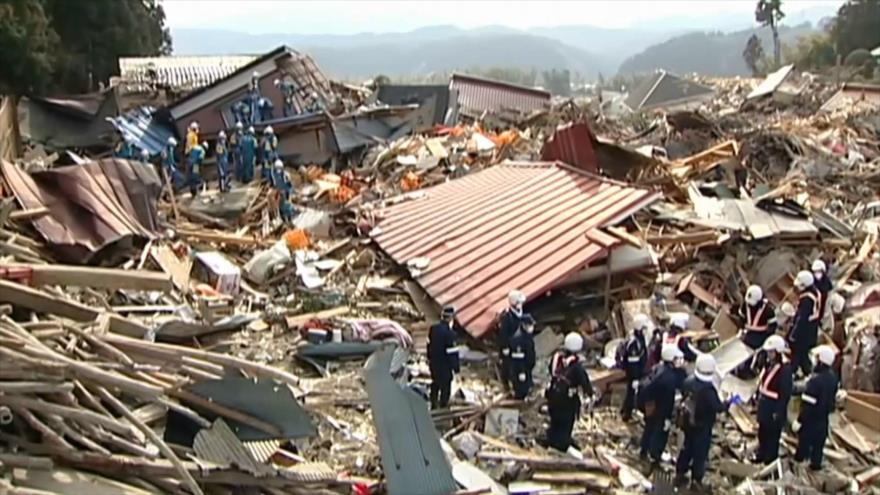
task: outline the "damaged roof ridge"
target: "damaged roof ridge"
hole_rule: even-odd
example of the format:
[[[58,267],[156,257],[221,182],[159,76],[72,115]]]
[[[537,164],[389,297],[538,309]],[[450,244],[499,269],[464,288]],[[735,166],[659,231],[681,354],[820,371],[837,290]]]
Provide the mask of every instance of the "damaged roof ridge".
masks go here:
[[[469,80],[473,82],[481,83],[502,88],[512,88],[518,90],[530,92],[537,96],[545,96],[549,98],[553,95],[548,91],[534,87],[527,86],[478,76],[468,74],[459,72],[453,72],[450,81],[457,79],[455,78]]]

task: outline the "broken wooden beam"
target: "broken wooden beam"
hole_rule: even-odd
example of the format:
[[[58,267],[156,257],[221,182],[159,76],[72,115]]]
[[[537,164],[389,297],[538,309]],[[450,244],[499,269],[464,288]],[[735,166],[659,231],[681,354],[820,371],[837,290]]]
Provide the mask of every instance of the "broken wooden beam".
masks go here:
[[[490,461],[511,461],[525,464],[535,468],[552,469],[583,469],[606,472],[607,468],[604,464],[597,460],[593,459],[577,459],[569,457],[543,457],[535,455],[528,455],[498,452],[491,452],[481,451],[476,455],[480,459]]]
[[[119,289],[169,291],[173,288],[171,277],[162,272],[142,270],[128,270],[82,266],[52,264],[48,265],[24,264],[15,263],[7,266],[29,268],[32,274],[32,283],[37,286],[51,285],[90,287],[98,289],[108,289],[115,290]]]
[[[246,246],[263,246],[270,245],[275,241],[262,239],[252,236],[247,237],[223,232],[197,230],[177,229],[177,234],[184,238],[200,241]]]
[[[880,426],[878,426],[880,415],[880,407],[877,406],[853,394],[847,394],[845,406],[846,406],[846,414],[849,419],[860,423],[870,428],[880,431]]]
[[[647,243],[655,245],[699,244],[718,241],[718,232],[714,230],[702,230],[700,231],[683,233],[679,234],[672,234],[651,236],[647,238]]]
[[[18,221],[22,221],[33,220],[42,217],[49,213],[48,208],[44,207],[37,207],[37,208],[13,211],[8,215],[8,220]]]

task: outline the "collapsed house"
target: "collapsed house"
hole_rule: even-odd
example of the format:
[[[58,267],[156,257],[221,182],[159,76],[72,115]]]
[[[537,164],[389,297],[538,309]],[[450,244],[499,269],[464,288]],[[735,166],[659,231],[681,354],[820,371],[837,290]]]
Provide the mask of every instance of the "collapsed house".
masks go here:
[[[625,101],[628,108],[635,112],[662,108],[667,111],[686,110],[696,108],[713,97],[714,89],[669,73],[664,70],[659,70],[642,82],[630,92]]]

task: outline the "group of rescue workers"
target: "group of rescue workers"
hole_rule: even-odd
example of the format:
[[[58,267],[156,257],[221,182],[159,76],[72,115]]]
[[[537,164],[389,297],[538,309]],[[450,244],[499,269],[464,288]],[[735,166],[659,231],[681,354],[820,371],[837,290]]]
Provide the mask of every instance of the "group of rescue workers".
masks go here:
[[[217,169],[218,187],[221,192],[229,192],[233,176],[241,185],[254,181],[256,169],[260,169],[260,178],[270,184],[276,191],[278,214],[287,223],[296,215],[291,200],[293,185],[278,152],[278,139],[271,125],[264,125],[259,137],[255,126],[273,119],[274,106],[270,99],[261,95],[259,81],[259,74],[255,72],[243,98],[232,105],[230,110],[235,123],[230,129],[217,133],[213,149]],[[199,122],[194,121],[188,126],[183,151],[182,167],[178,165],[178,141],[173,137],[169,137],[160,154],[161,168],[175,190],[187,188],[195,197],[203,186],[202,168],[210,148],[208,142],[201,139]],[[287,77],[283,79],[275,79],[274,84],[282,94],[284,118],[295,114],[299,111],[296,106],[297,85]],[[122,139],[116,149],[116,157],[128,159],[140,159],[146,163],[150,163],[150,153],[144,149],[138,157],[133,145]],[[312,102],[306,110],[321,110],[324,106],[314,91],[308,100]]]
[[[827,306],[835,315],[843,312],[843,297],[833,293],[825,262],[816,259],[809,271],[798,272],[794,284],[797,294],[796,307],[784,302],[780,316],[758,286],[749,286],[738,314],[741,329],[738,336],[754,353],[731,373],[744,378],[758,378],[757,397],[758,446],[751,462],[768,465],[779,457],[780,438],[788,422],[789,402],[793,394],[800,394],[800,411],[790,427],[798,439],[795,461],[808,461],[812,471],[821,469],[830,416],[838,399],[838,378],[834,370],[837,354],[832,346],[816,344]],[[644,427],[639,444],[641,459],[650,465],[651,472],[659,468],[672,427],[680,428],[685,438],[675,463],[675,485],[703,493],[710,489],[704,484],[714,426],[718,415],[743,402],[737,394],[722,398],[714,355],[697,350],[688,335],[688,313],[669,313],[665,331],[654,324],[648,315],[635,315],[629,334],[616,350],[615,361],[626,377],[626,391],[621,410],[622,419],[630,422],[636,409],[644,416]],[[549,384],[544,394],[550,421],[542,444],[564,452],[578,448],[572,440],[573,429],[583,406],[592,407],[598,399],[580,355],[585,341],[580,334],[573,332],[564,336],[563,347],[551,357]],[[535,319],[522,310],[527,297],[516,289],[508,294],[509,307],[500,314],[497,335],[499,374],[503,387],[519,400],[527,399],[534,384],[532,374],[536,361],[534,338]],[[433,409],[448,406],[453,378],[461,369],[454,325],[455,308],[445,307],[440,321],[429,329],[428,358],[431,377],[430,401]],[[694,366],[689,377],[686,362]]]

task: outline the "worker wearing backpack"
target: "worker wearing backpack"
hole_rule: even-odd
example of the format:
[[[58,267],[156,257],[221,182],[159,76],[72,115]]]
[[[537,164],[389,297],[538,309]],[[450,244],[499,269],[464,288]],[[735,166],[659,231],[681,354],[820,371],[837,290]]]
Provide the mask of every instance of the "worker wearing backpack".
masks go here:
[[[726,411],[730,403],[721,402],[713,380],[717,363],[711,354],[701,354],[696,358],[694,375],[688,378],[683,385],[683,399],[678,407],[676,423],[684,431],[684,442],[676,462],[675,487],[681,487],[687,483],[687,472],[691,471],[691,490],[697,493],[712,493],[709,489],[703,485],[703,477],[706,470],[712,438],[712,431],[718,413]]]
[[[640,444],[640,458],[644,461],[650,456],[652,463],[652,470],[658,466],[663,452],[667,443],[673,415],[676,391],[680,389],[686,375],[682,368],[684,361],[684,356],[681,350],[674,344],[665,344],[661,351],[662,364],[655,368],[643,385],[639,387],[638,403],[645,415],[645,426]]]
[[[583,349],[583,339],[579,334],[572,332],[565,336],[563,350],[559,351],[552,357],[550,365],[551,383],[545,394],[547,400],[550,423],[547,431],[546,442],[548,446],[563,452],[574,446],[571,435],[582,404],[578,389],[579,387],[587,397],[587,404],[592,403],[594,392],[589,377],[580,360],[578,353]]]

